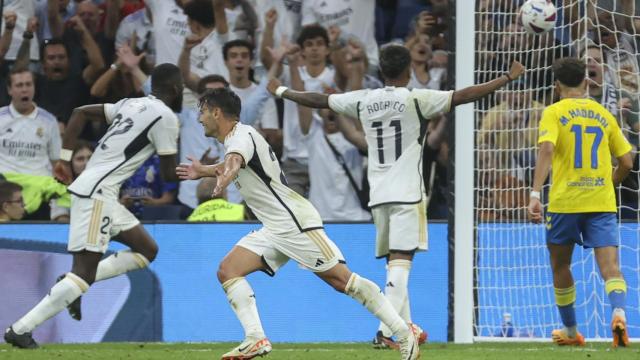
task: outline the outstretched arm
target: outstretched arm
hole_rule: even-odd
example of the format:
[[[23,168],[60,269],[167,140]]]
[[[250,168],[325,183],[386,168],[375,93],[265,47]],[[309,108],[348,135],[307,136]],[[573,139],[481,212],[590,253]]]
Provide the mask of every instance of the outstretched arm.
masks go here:
[[[282,84],[276,79],[271,79],[268,85],[268,90],[277,97],[284,98],[295,102],[301,105],[313,108],[321,109],[324,108],[329,108],[328,99],[329,95],[328,94],[313,92],[306,92],[296,91],[280,85]]]
[[[516,79],[522,75],[525,71],[524,65],[515,60],[512,64],[508,74],[503,75],[491,81],[461,89],[454,92],[452,100],[452,107],[462,104],[473,102],[487,95],[504,86],[511,81]]]
[[[244,161],[242,156],[236,153],[228,153],[225,157],[224,165],[224,169],[221,174],[217,178],[217,183],[213,193],[214,196],[220,196],[226,188],[237,175],[239,171],[242,166]]]

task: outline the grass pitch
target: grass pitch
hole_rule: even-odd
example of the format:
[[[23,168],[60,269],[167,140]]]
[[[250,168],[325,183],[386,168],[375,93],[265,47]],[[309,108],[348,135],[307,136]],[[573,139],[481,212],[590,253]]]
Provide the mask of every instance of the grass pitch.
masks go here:
[[[21,360],[59,359],[82,360],[115,360],[204,359],[208,360],[219,359],[221,355],[237,344],[225,343],[102,343],[98,344],[46,344],[37,350],[21,350],[12,348],[5,344],[0,344],[0,359]],[[583,348],[561,348],[549,343],[485,343],[469,345],[461,345],[434,343],[421,346],[422,359],[435,359],[458,360],[466,359],[483,360],[548,360],[557,359],[561,360],[640,359],[640,346],[612,350],[609,343],[591,343]],[[275,343],[273,352],[267,356],[264,360],[292,360],[297,359],[313,360],[328,359],[332,360],[399,359],[399,353],[391,350],[373,350],[369,344],[361,343],[326,343],[304,344]]]

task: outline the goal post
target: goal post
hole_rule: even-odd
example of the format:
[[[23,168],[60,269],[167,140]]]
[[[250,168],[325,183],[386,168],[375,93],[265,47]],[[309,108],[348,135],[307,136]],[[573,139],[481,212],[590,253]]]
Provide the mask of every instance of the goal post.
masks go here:
[[[640,71],[638,66],[640,45],[633,35],[640,34],[640,18],[631,18],[628,6],[636,1],[609,1],[609,8],[594,0],[576,0],[554,1],[558,10],[556,30],[540,35],[526,34],[516,18],[522,1],[479,0],[473,2],[457,1],[455,8],[455,85],[457,89],[494,79],[505,72],[513,59],[523,62],[528,69],[525,76],[483,100],[456,108],[454,154],[452,166],[455,170],[454,199],[453,301],[453,340],[457,343],[480,341],[549,341],[551,330],[562,326],[555,301],[544,226],[528,222],[526,213],[537,153],[537,127],[542,112],[555,98],[551,65],[556,58],[571,56],[581,57],[587,65],[590,95],[613,113],[627,137],[634,146],[635,166],[628,178],[617,190],[621,269],[627,283],[627,315],[629,336],[640,339],[640,184],[637,148],[640,143]],[[575,247],[571,267],[577,288],[576,313],[579,330],[589,339],[610,339],[611,308],[592,250]],[[546,207],[548,186],[544,186],[543,201]]]
[[[474,229],[472,225],[474,190],[473,183],[474,173],[473,152],[474,120],[474,103],[457,106],[455,112],[455,140],[454,159],[455,163],[454,208],[455,221],[454,226],[455,242],[453,291],[454,295],[454,309],[453,313],[454,339],[455,343],[471,343],[473,339],[473,273]],[[465,1],[456,1],[455,30],[456,43],[455,50],[455,88],[460,89],[474,84],[475,22],[474,8]]]

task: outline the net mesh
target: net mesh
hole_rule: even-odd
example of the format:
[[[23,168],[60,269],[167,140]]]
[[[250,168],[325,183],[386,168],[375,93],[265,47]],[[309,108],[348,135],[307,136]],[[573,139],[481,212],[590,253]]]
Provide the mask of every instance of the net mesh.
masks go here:
[[[506,336],[549,338],[552,329],[562,326],[555,302],[548,253],[546,249],[544,226],[528,223],[526,209],[533,178],[537,149],[537,125],[544,107],[554,101],[553,80],[551,66],[556,57],[579,56],[588,64],[589,94],[615,115],[628,138],[637,149],[638,142],[638,107],[639,83],[637,33],[640,33],[640,20],[632,16],[635,12],[634,1],[612,1],[610,7],[591,1],[556,1],[557,21],[555,30],[539,35],[528,35],[518,21],[518,11],[523,1],[482,0],[476,2],[476,83],[488,81],[506,73],[512,60],[517,59],[527,67],[527,76],[475,104],[475,229],[476,235],[475,258],[475,336],[480,337],[502,337]],[[634,170],[618,189],[620,251],[622,271],[627,281],[627,314],[630,337],[640,337],[640,306],[638,280],[640,268],[638,193],[639,173],[636,158]],[[592,251],[576,247],[571,268],[575,278],[577,291],[576,312],[579,330],[588,338],[610,338],[610,309],[602,280]],[[546,204],[547,185],[542,197]]]

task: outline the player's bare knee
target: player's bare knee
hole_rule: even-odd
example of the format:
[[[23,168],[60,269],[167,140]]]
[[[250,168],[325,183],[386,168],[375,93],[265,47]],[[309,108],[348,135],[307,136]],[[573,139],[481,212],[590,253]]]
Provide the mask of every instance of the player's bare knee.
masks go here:
[[[235,275],[231,265],[226,261],[223,260],[220,264],[217,271],[217,275],[218,281],[222,284],[227,281],[235,277],[239,276]]]
[[[77,268],[72,268],[71,272],[85,281],[88,285],[92,285],[95,282],[96,270],[91,270],[79,268],[75,267]]]

